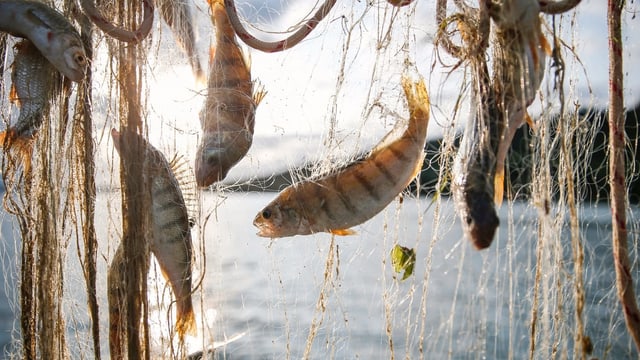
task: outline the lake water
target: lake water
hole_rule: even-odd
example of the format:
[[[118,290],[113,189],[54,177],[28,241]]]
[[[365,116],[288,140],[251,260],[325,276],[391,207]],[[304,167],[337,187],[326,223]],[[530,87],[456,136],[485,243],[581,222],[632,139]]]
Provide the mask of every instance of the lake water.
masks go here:
[[[458,220],[448,199],[439,208],[428,198],[406,198],[400,205],[396,202],[370,221],[356,228],[358,235],[332,239],[328,234],[270,240],[257,237],[251,222],[255,214],[274,197],[275,193],[205,193],[202,201],[205,214],[210,216],[204,227],[204,245],[197,242],[196,276],[204,274],[201,289],[194,298],[199,326],[197,338],[188,338],[189,351],[196,351],[212,342],[237,337],[216,352],[219,359],[301,359],[307,349],[312,359],[438,358],[467,359],[528,358],[533,306],[537,311],[536,358],[559,357],[564,351],[573,357],[573,333],[575,326],[573,296],[573,266],[568,229],[559,231],[559,248],[537,254],[538,211],[527,204],[503,205],[500,210],[501,224],[498,236],[491,248],[482,252],[476,252],[462,236]],[[592,341],[594,357],[615,359],[634,358],[638,356],[628,336],[615,292],[615,276],[612,265],[609,209],[604,205],[581,208],[581,231],[585,252],[585,331]],[[98,257],[102,352],[108,358],[106,298],[106,268],[119,239],[119,193],[99,193],[96,218],[100,250]],[[91,356],[83,281],[78,272],[76,245],[71,241],[65,280],[68,334],[67,339],[72,354],[84,353],[86,358]],[[11,339],[19,336],[10,329],[19,327],[10,303],[16,302],[16,278],[13,218],[5,214],[2,218],[2,274],[5,286],[0,292],[0,345],[9,350]],[[395,279],[388,253],[396,243],[416,249],[417,259],[414,275],[403,281]],[[158,340],[166,331],[166,313],[151,305],[151,336],[155,351],[161,352],[166,344]],[[157,276],[151,275],[150,303],[167,291],[154,292]],[[537,262],[542,270],[538,288],[534,287]],[[560,215],[546,219],[564,229]],[[637,259],[637,241],[631,245],[633,259]],[[637,291],[640,285],[637,265],[634,270]],[[331,265],[327,267],[328,254],[333,254]],[[440,221],[434,225],[436,211]]]

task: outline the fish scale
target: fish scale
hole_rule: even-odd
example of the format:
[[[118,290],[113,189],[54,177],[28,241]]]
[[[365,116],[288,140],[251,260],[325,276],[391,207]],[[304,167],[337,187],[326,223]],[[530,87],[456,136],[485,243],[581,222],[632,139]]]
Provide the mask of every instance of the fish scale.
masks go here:
[[[12,92],[20,106],[20,113],[16,123],[10,127],[18,137],[31,136],[42,124],[44,114],[48,109],[50,103],[57,93],[56,84],[59,84],[59,80],[53,66],[44,58],[33,44],[29,40],[24,40],[16,44],[16,50],[12,72]]]
[[[0,132],[0,144],[5,151],[15,150],[21,157],[26,170],[30,169],[33,142],[32,138],[42,124],[51,104],[59,93],[61,83],[59,74],[52,65],[29,40],[23,40],[15,44],[15,52],[11,75],[12,83],[10,98],[19,107],[19,114],[15,122],[4,131]]]
[[[424,149],[430,113],[429,108],[429,98],[423,80],[412,84],[406,77],[402,83],[409,107],[410,119],[406,130],[399,138],[384,146],[385,141],[375,148],[367,158],[355,162],[342,169],[321,177],[296,183],[284,189],[275,199],[256,215],[253,223],[259,230],[257,235],[272,238],[300,235],[306,235],[319,232],[329,232],[340,235],[346,235],[354,233],[349,228],[365,222],[381,211],[409,185],[421,168],[424,156]]]

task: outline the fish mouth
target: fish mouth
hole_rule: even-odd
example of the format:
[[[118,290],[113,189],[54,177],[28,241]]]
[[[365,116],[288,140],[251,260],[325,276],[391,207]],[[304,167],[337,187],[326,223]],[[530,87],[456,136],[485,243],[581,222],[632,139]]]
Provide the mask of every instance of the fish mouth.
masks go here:
[[[226,176],[229,169],[224,167],[224,161],[226,149],[219,147],[210,147],[198,151],[198,155],[195,164],[195,176],[197,185],[201,187],[206,187],[223,180]]]
[[[71,80],[75,82],[80,82],[84,79],[85,75],[85,72],[81,70],[71,69],[66,69],[63,74],[64,75]]]
[[[272,227],[265,223],[260,220],[260,214],[258,214],[255,219],[254,218],[253,224],[258,230],[256,234],[257,236],[270,238],[274,238],[273,233],[274,233]]]

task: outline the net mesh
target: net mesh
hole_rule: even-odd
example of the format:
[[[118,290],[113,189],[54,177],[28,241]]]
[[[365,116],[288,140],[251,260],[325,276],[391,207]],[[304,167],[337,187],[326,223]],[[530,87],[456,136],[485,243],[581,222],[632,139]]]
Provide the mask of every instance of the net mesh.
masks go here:
[[[83,84],[63,79],[33,140],[30,166],[20,151],[5,146],[2,159],[5,210],[1,224],[4,291],[0,297],[0,323],[7,322],[0,335],[4,358],[282,358],[630,358],[638,356],[628,303],[621,304],[616,282],[620,240],[626,238],[628,284],[638,288],[638,212],[637,118],[628,99],[635,99],[632,68],[625,67],[623,92],[628,110],[623,120],[624,193],[629,197],[618,207],[626,212],[625,234],[609,203],[610,132],[607,121],[614,109],[605,109],[608,88],[605,50],[592,48],[607,43],[606,20],[617,17],[595,1],[584,1],[568,12],[542,16],[542,32],[554,52],[546,59],[544,77],[528,110],[536,127],[522,126],[516,133],[505,163],[505,201],[496,208],[500,224],[490,248],[478,252],[466,237],[451,191],[456,159],[467,128],[484,101],[477,87],[479,67],[486,64],[492,76],[500,72],[494,23],[476,13],[485,1],[419,1],[397,8],[384,1],[339,1],[303,42],[281,52],[266,53],[242,47],[267,95],[257,108],[253,143],[245,158],[232,168],[225,180],[205,189],[196,188],[190,164],[202,135],[198,115],[208,95],[166,21],[156,21],[148,37],[136,45],[115,40],[93,26],[72,1],[48,2],[67,16],[81,32],[92,66]],[[394,140],[407,125],[409,115],[400,80],[406,74],[425,77],[431,100],[431,116],[425,160],[418,178],[380,214],[356,228],[357,235],[344,237],[324,233],[276,240],[258,239],[251,224],[254,215],[285,186],[336,171]],[[177,299],[149,247],[150,193],[143,148],[133,135],[124,140],[136,145],[128,156],[117,156],[110,130],[140,134],[172,162],[189,210],[193,243],[192,290],[198,335],[177,336]],[[300,28],[322,5],[315,1],[235,1],[242,22],[255,37],[276,41]],[[17,118],[21,108],[11,101],[12,69],[18,39],[0,32],[1,69],[0,116],[8,128]],[[215,52],[215,25],[211,22],[208,3],[190,3],[196,32],[195,51],[203,65]],[[107,20],[134,29],[145,15],[140,1],[97,2]],[[636,2],[622,6],[621,59],[634,65],[639,50],[634,41]],[[395,271],[391,253],[398,245],[415,252],[414,272],[405,279]],[[584,19],[599,19],[601,26],[586,27]]]

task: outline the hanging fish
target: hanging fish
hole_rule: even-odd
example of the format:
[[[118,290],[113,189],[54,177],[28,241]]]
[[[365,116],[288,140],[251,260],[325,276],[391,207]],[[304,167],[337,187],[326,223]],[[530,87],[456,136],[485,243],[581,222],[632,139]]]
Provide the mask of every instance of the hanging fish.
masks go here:
[[[152,238],[150,242],[150,250],[156,258],[165,277],[168,281],[176,298],[177,312],[176,331],[181,336],[187,333],[194,334],[196,330],[194,312],[191,298],[192,274],[191,266],[192,258],[192,245],[189,216],[179,184],[174,175],[174,171],[162,153],[156,149],[140,136],[135,134],[144,145],[145,150],[144,175],[151,187],[151,204]],[[130,153],[129,145],[117,130],[112,129],[111,134],[118,153],[122,156]]]
[[[79,33],[62,14],[43,3],[37,1],[23,0],[0,0],[0,30],[15,36],[29,39],[42,54],[48,60],[64,75],[72,81],[80,82],[85,77],[85,71],[88,61]]]
[[[235,39],[235,35],[225,11],[222,1],[214,0],[210,2],[212,18],[216,29],[216,48],[210,63],[207,95],[205,104],[200,113],[200,121],[203,132],[203,136],[196,153],[195,167],[196,181],[199,186],[208,186],[225,178],[229,170],[246,155],[252,143],[256,108],[266,93],[261,89],[254,89],[254,83],[251,79],[250,67]]]
[[[7,130],[0,132],[0,143],[5,151],[16,149],[22,156],[26,168],[30,167],[33,136],[40,127],[54,97],[58,94],[61,83],[59,73],[52,65],[29,40],[22,40],[15,45],[15,52],[11,75],[12,79],[12,84],[10,96],[11,100],[19,106],[19,116],[15,123],[9,126]]]
[[[474,80],[475,113],[465,128],[461,143],[453,163],[451,188],[455,208],[462,222],[462,227],[465,235],[477,249],[483,249],[489,247],[493,240],[499,221],[494,204],[494,182],[496,163],[496,153],[504,127],[503,114],[498,110],[494,93],[490,83],[488,69],[483,60],[476,59],[472,64]]]
[[[286,188],[255,217],[254,224],[258,229],[258,236],[274,238],[323,232],[328,232],[339,235],[347,235],[355,233],[349,228],[365,222],[384,209],[417,175],[423,163],[425,142],[430,113],[429,106],[429,98],[423,81],[413,84],[406,78],[402,83],[409,107],[410,117],[408,127],[400,137],[386,145],[381,144],[364,159],[353,163],[343,169],[320,178],[309,180],[294,184]]]
[[[184,0],[158,0],[156,3],[160,14],[164,21],[170,28],[178,44],[185,53],[188,58],[197,81],[204,84],[205,79],[205,75],[198,56],[196,46],[196,36],[193,17],[191,12],[190,1]]]
[[[551,55],[551,48],[541,31],[540,8],[537,0],[509,0],[490,9],[490,13],[496,24],[496,41],[494,45],[494,65],[493,80],[499,107],[506,118],[505,127],[496,156],[495,192],[494,199],[497,204],[501,204],[503,197],[505,160],[507,153],[517,129],[526,122],[534,129],[534,125],[526,110],[533,101],[544,76],[547,55]]]

